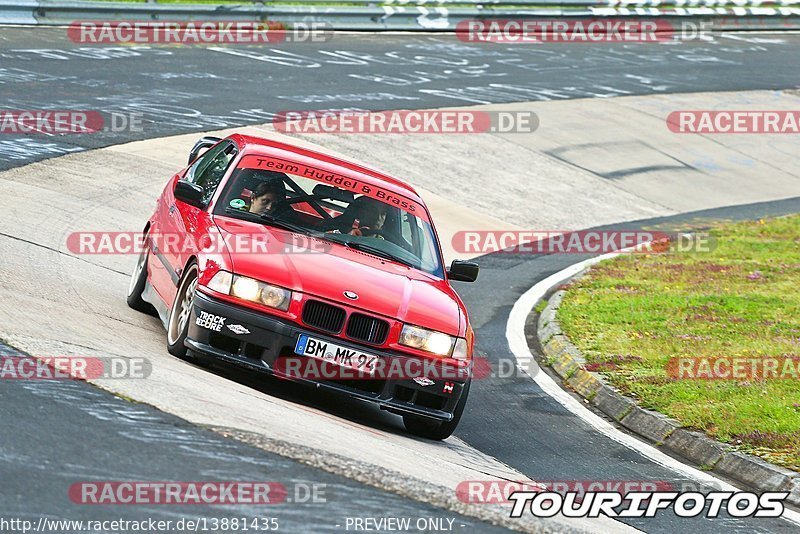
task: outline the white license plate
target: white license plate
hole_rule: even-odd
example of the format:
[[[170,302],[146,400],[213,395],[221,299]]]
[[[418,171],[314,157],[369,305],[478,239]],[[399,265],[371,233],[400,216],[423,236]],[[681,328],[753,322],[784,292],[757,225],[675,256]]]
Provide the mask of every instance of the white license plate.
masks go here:
[[[325,341],[314,338],[305,334],[299,334],[294,353],[333,363],[345,368],[372,375],[374,374],[379,356],[373,355]]]

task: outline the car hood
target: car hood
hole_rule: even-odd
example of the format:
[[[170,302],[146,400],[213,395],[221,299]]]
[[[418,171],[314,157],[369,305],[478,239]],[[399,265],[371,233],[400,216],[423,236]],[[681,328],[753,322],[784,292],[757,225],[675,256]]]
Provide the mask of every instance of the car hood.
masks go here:
[[[327,241],[247,221],[218,217],[214,220],[223,234],[242,234],[265,233],[268,241],[268,253],[229,250],[235,273],[333,301],[369,312],[454,335],[460,335],[461,312],[458,297],[447,282],[417,270]],[[359,299],[351,300],[344,296],[345,291],[357,293]],[[294,243],[300,245],[287,254],[284,247],[291,248]]]

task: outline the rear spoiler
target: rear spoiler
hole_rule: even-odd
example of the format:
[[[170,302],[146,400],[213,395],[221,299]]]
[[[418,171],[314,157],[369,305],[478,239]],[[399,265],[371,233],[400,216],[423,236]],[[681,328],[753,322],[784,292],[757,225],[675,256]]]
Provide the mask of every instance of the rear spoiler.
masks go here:
[[[198,156],[201,150],[211,148],[223,139],[211,136],[206,136],[197,141],[190,152],[189,157],[188,163],[191,164]]]

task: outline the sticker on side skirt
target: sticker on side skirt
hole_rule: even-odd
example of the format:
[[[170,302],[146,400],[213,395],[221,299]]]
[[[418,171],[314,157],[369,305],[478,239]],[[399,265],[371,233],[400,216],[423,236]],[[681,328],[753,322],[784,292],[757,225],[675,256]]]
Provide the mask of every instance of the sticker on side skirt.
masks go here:
[[[196,320],[196,326],[217,332],[220,332],[226,320],[225,317],[215,315],[207,312],[201,311]]]

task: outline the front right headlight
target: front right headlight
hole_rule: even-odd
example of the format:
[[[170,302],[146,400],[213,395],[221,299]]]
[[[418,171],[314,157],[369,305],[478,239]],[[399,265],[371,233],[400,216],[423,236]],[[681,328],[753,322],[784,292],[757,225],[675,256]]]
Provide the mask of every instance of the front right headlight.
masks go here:
[[[458,360],[469,360],[468,347],[467,340],[463,338],[456,338],[455,344],[451,358]]]
[[[441,356],[450,356],[456,338],[440,332],[434,331],[411,325],[405,324],[402,329],[399,339],[399,344],[425,351]]]

